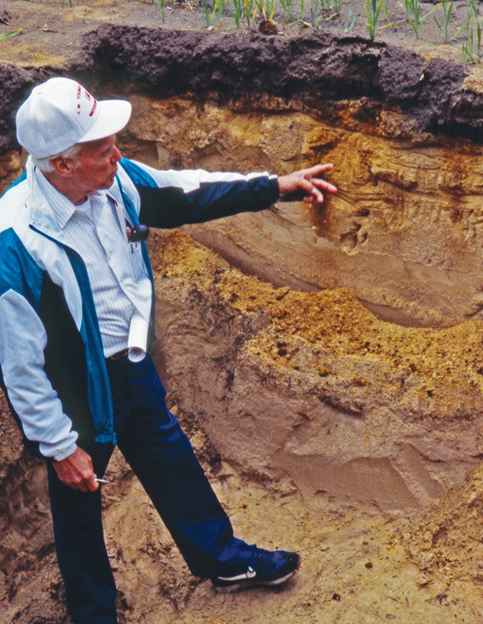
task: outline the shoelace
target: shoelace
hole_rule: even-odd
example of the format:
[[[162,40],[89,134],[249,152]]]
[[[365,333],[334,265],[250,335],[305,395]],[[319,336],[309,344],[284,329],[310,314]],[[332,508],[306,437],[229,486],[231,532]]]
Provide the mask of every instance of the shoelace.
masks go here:
[[[258,561],[272,561],[273,557],[273,553],[274,552],[259,548],[258,549],[255,545],[253,548],[254,548],[252,555],[251,560]]]

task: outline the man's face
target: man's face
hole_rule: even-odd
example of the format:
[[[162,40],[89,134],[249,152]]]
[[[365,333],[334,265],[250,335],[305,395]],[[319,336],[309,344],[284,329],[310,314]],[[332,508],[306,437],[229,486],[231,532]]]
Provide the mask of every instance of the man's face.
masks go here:
[[[81,150],[77,159],[77,164],[73,173],[72,177],[79,189],[87,194],[100,190],[110,188],[114,181],[118,168],[117,164],[121,158],[121,154],[115,144],[116,134],[102,139],[87,143]]]

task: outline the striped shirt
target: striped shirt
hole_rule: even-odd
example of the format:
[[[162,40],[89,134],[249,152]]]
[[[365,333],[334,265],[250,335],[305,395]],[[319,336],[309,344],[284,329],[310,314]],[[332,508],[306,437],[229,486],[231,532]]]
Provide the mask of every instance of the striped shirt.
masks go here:
[[[76,206],[68,199],[51,185],[37,167],[35,173],[36,181],[54,213],[56,220],[64,235],[66,243],[84,259],[90,282],[99,323],[105,358],[127,347],[130,323],[135,309],[149,322],[152,298],[152,286],[143,263],[141,244],[128,242],[126,230],[126,216],[124,208],[108,191],[99,191],[90,195],[84,204]]]

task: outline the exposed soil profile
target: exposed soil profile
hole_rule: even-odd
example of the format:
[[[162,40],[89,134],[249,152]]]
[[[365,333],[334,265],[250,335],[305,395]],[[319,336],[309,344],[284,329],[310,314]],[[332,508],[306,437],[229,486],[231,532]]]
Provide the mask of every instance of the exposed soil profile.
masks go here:
[[[168,389],[170,408],[177,414],[240,536],[263,547],[297,549],[304,559],[299,573],[280,591],[259,590],[224,596],[215,593],[208,581],[191,577],[170,537],[121,455],[116,452],[106,477],[117,484],[103,489],[104,519],[108,550],[119,589],[119,618],[123,624],[335,623],[354,624],[387,622],[475,624],[482,616],[483,454],[483,322],[482,137],[483,80],[480,67],[463,65],[455,47],[441,45],[433,28],[416,42],[406,24],[382,30],[372,43],[359,23],[348,35],[333,21],[315,29],[278,23],[281,34],[267,36],[252,29],[230,30],[222,23],[205,32],[201,13],[178,6],[160,23],[158,6],[119,0],[69,4],[14,0],[0,2],[1,32],[23,27],[25,34],[0,42],[0,183],[3,189],[20,174],[25,156],[16,150],[13,113],[34,84],[54,74],[76,77],[100,97],[126,97],[133,103],[134,116],[118,142],[125,155],[161,168],[288,172],[321,160],[335,163],[330,178],[342,191],[320,207],[281,203],[268,211],[169,232],[153,232],[149,240],[158,296],[155,362]],[[55,557],[44,466],[22,450],[18,432],[3,399],[0,405],[0,622],[30,624],[69,622]]]

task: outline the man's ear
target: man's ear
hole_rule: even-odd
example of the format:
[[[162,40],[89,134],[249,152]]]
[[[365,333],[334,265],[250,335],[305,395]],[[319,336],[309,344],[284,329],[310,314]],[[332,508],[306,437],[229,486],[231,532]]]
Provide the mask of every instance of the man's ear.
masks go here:
[[[57,174],[63,177],[71,177],[76,167],[74,160],[70,158],[65,158],[59,155],[58,157],[51,159],[50,162]]]

